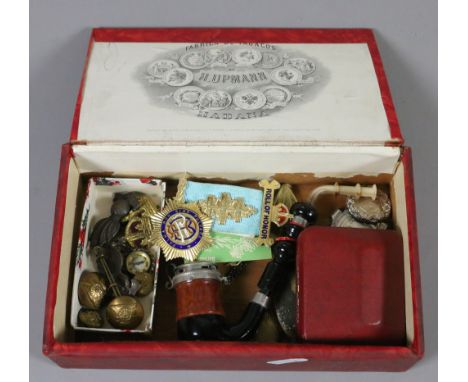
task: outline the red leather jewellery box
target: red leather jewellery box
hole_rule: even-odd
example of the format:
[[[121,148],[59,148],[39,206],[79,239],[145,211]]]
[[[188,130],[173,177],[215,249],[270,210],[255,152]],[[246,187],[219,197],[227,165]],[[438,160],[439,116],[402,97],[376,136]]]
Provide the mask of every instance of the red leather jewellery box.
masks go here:
[[[299,239],[297,259],[298,283],[298,333],[301,338],[315,342],[338,343],[355,343],[401,345],[405,343],[404,280],[402,241],[399,231],[391,230],[383,230],[312,226]]]
[[[405,147],[375,38],[371,30],[356,29],[95,29],[92,33],[69,142],[62,147],[45,314],[43,352],[61,367],[76,368],[183,369],[298,371],[328,370],[405,371],[422,357],[424,348],[416,220],[410,147]],[[402,239],[403,253],[403,302],[405,316],[402,341],[376,344],[298,340],[294,342],[264,342],[178,341],[175,334],[175,302],[172,294],[164,289],[164,264],[160,265],[158,288],[155,303],[152,335],[132,334],[91,334],[74,330],[70,323],[70,308],[74,266],[87,181],[93,176],[158,177],[168,182],[166,197],[175,191],[171,184],[185,172],[202,179],[217,178],[237,185],[270,177],[291,185],[299,199],[306,200],[311,191],[320,185],[338,182],[344,184],[375,184],[387,188],[392,202],[392,224]],[[265,263],[256,262],[251,272],[243,277],[243,290],[223,299],[225,311],[235,319],[244,310]],[[317,212],[329,214],[326,204]],[[326,326],[334,336],[333,321]]]

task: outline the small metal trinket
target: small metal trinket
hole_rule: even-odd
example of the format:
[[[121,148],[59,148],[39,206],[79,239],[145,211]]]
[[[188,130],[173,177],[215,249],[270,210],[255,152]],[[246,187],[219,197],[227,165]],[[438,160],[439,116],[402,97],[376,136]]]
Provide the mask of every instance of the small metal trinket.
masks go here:
[[[81,305],[86,308],[91,309],[99,309],[102,301],[107,291],[106,283],[104,279],[99,273],[93,272],[84,272],[81,276],[78,285],[78,298]]]
[[[148,295],[153,291],[154,285],[154,275],[148,272],[139,272],[141,273],[136,273],[133,279],[139,284],[138,288],[136,291],[136,295],[140,297],[143,297]]]
[[[92,247],[99,245],[104,245],[109,243],[116,237],[120,230],[121,226],[121,221],[131,210],[136,208],[138,204],[138,200],[137,199],[138,193],[128,193],[126,194],[120,193],[115,194],[113,203],[111,209],[111,215],[98,221],[95,225],[92,233],[90,237],[90,242]]]
[[[105,263],[113,277],[117,285],[123,294],[126,294],[130,286],[130,281],[128,276],[122,273],[123,257],[122,253],[113,245],[106,245],[105,247],[97,246],[93,247],[90,252],[96,258],[103,256],[105,260]],[[97,261],[97,264],[99,272],[105,275],[106,271],[102,266],[102,262]]]
[[[100,311],[83,308],[79,311],[78,316],[78,322],[82,325],[86,327],[95,328],[101,328],[103,325],[103,319],[99,312]]]
[[[116,277],[121,273],[123,262],[123,256],[120,250],[113,245],[103,247],[99,246],[94,246],[91,252],[98,250],[102,250],[108,266],[112,274]],[[99,272],[104,273],[103,268],[102,270],[98,263]]]
[[[286,276],[287,280],[282,290],[275,296],[274,303],[274,308],[277,319],[284,333],[290,338],[295,338],[296,334],[296,305],[297,301],[296,286],[296,277],[294,271],[290,271]]]
[[[177,258],[182,258],[189,261],[194,261],[198,256],[201,251],[211,245],[212,241],[210,234],[212,224],[212,220],[206,215],[201,212],[196,203],[182,203],[175,200],[169,200],[165,208],[156,214],[153,218],[156,230],[154,232],[156,245],[160,246],[165,256],[166,260],[171,260]]]
[[[391,203],[389,197],[385,192],[378,189],[376,199],[368,198],[360,198],[350,197],[347,201],[347,207],[353,218],[360,222],[364,223],[373,224],[384,221],[386,219],[390,216],[391,208]]]
[[[129,293],[131,286],[131,282],[130,277],[125,274],[121,271],[115,278],[116,283],[121,292],[121,294],[126,295],[131,293]]]
[[[144,311],[142,305],[134,298],[130,296],[118,296],[113,299],[106,308],[106,315],[107,319],[112,326],[119,329],[132,329],[137,327],[143,319],[144,315]]]
[[[358,221],[353,218],[347,209],[343,210],[345,211],[338,210],[333,213],[332,218],[331,226],[334,227],[362,228],[379,229],[387,229],[387,224],[383,222],[372,224],[363,223]]]
[[[155,234],[156,226],[154,218],[157,213],[158,213],[159,209],[150,196],[142,194],[137,194],[136,197],[138,208],[132,211],[121,220],[127,222],[125,230],[125,238],[129,245],[134,248],[141,247],[150,247],[154,245],[156,241]]]
[[[144,316],[144,310],[142,305],[134,297],[128,296],[122,296],[119,288],[107,264],[104,254],[104,252],[101,247],[94,247],[92,252],[96,258],[97,262],[104,271],[109,286],[115,298],[109,303],[106,309],[106,317],[110,324],[116,328],[123,329],[134,329],[140,324]]]
[[[134,275],[138,273],[145,272],[149,270],[151,265],[151,258],[145,251],[141,250],[132,251],[127,257],[125,263],[128,272]]]
[[[197,201],[202,212],[213,219],[218,221],[220,225],[225,225],[228,219],[239,223],[244,218],[249,217],[257,213],[257,209],[251,205],[246,205],[243,198],[232,198],[230,194],[226,192],[222,192],[219,198],[214,195],[210,195],[204,200]]]
[[[260,223],[260,233],[256,240],[257,244],[262,245],[271,246],[274,241],[270,236],[271,226],[272,223],[280,227],[287,223],[292,216],[289,214],[289,210],[287,206],[281,203],[274,205],[275,197],[275,191],[281,188],[280,183],[275,180],[269,181],[268,179],[264,179],[259,182],[259,186],[263,189],[263,198]]]

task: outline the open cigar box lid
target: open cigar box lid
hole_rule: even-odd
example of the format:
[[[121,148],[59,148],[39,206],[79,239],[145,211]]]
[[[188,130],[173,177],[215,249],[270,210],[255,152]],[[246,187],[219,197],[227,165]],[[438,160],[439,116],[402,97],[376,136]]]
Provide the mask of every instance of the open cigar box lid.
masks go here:
[[[329,145],[398,146],[403,143],[388,85],[372,31],[360,29],[353,30],[215,29],[95,29],[92,34],[86,65],[72,129],[71,142],[87,144],[152,144]]]

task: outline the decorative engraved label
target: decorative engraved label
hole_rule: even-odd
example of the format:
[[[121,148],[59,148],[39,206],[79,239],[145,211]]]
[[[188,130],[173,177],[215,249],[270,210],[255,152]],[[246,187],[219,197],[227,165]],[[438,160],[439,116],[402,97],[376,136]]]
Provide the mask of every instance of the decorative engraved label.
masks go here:
[[[235,71],[205,70],[200,71],[195,79],[201,86],[209,86],[221,88],[229,87],[243,89],[241,88],[252,87],[258,85],[265,85],[271,82],[268,73],[264,70],[244,70],[240,71],[236,70]]]
[[[231,219],[238,223],[244,218],[250,217],[256,213],[257,209],[251,206],[246,205],[243,198],[237,198],[233,199],[229,193],[221,193],[220,199],[213,195],[209,195],[206,200],[199,201],[198,203],[202,212],[214,219],[218,220],[219,224],[224,225],[228,219]]]
[[[154,57],[154,61],[145,63],[144,70],[146,81],[151,85],[146,89],[161,103],[172,108],[176,107],[197,117],[215,119],[237,120],[263,117],[279,111],[291,104],[304,102],[306,93],[316,93],[321,86],[317,86],[320,81],[324,85],[327,69],[318,63],[315,58],[308,57],[298,49],[285,49],[279,46],[267,44],[215,43],[211,44],[194,44],[160,54]]]

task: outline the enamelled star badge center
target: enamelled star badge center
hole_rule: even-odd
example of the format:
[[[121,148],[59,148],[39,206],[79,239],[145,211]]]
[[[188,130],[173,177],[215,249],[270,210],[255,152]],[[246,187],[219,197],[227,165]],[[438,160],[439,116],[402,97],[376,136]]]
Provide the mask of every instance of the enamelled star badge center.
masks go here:
[[[167,260],[178,258],[182,258],[189,261],[194,261],[203,249],[209,247],[212,243],[210,232],[212,224],[212,219],[202,213],[196,203],[184,203],[177,200],[169,200],[165,208],[152,217],[155,224],[156,241],[156,245],[160,246]]]

